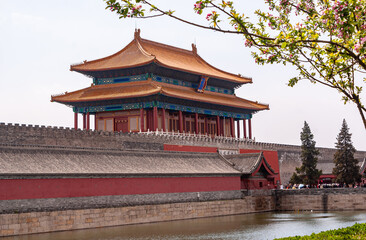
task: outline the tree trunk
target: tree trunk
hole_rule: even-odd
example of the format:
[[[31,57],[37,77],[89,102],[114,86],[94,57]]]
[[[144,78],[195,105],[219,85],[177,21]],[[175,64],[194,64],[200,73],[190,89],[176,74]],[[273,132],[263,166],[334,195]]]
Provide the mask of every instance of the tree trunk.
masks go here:
[[[359,103],[355,103],[357,104],[357,107],[361,116],[365,129],[366,129],[366,119],[362,108],[360,104]]]

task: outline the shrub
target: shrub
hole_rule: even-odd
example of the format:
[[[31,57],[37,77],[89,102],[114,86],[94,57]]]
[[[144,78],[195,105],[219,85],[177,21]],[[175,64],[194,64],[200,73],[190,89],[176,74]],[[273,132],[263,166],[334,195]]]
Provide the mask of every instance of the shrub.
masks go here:
[[[356,223],[356,224],[350,227],[333,230],[332,230],[321,232],[317,234],[314,233],[309,236],[302,236],[288,237],[276,239],[279,240],[341,240],[346,239],[353,240],[366,239],[366,223],[362,224],[360,224]]]

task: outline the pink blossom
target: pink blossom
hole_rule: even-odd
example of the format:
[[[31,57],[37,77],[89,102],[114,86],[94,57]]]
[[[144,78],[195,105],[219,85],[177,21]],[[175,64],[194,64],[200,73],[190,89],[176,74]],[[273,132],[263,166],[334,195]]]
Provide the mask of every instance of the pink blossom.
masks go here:
[[[361,46],[361,45],[362,44],[359,43],[355,44],[354,48],[357,53],[359,53]]]
[[[246,47],[250,47],[253,46],[253,42],[247,39],[246,38],[245,45]]]
[[[361,38],[360,42],[362,46],[366,41],[366,36],[362,38]]]

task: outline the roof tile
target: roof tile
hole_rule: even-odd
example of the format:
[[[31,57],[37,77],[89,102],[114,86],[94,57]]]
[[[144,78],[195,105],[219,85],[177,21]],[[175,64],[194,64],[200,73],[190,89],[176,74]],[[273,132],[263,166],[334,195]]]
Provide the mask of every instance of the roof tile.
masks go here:
[[[217,153],[192,153],[170,152],[118,151],[114,152],[89,150],[87,151],[72,151],[72,149],[64,150],[36,149],[38,150],[18,148],[20,149],[0,149],[0,175],[3,174],[239,174],[241,173],[234,169],[219,157]]]
[[[124,69],[148,64],[154,62],[168,68],[192,73],[225,80],[242,84],[252,82],[251,78],[244,77],[226,72],[216,68],[206,62],[194,51],[190,51],[140,38],[139,34],[135,34],[135,38],[124,48],[120,51],[110,56],[92,61],[87,61],[81,64],[73,65],[71,66],[71,70],[83,73],[89,72],[111,70]]]
[[[203,93],[198,93],[195,89],[166,83],[157,82],[150,80],[134,82],[91,86],[87,88],[57,96],[53,96],[51,100],[52,101],[63,103],[71,103],[80,102],[97,101],[117,99],[133,98],[158,94],[159,93],[168,96],[180,99],[184,99],[228,106],[244,109],[260,110],[269,109],[268,105],[262,104],[244,99],[238,97],[234,95],[212,92],[206,91]]]

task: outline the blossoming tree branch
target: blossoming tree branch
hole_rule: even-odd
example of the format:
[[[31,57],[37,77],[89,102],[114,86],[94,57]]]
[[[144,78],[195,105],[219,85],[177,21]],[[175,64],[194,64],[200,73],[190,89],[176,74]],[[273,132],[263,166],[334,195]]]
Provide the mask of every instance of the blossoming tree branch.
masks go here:
[[[118,14],[120,18],[147,18],[167,16],[190,25],[219,32],[244,35],[246,47],[257,48],[252,53],[256,63],[261,64],[273,63],[292,64],[298,71],[298,75],[289,80],[288,85],[293,87],[298,81],[306,79],[313,83],[318,83],[334,89],[341,93],[344,103],[350,102],[354,103],[358,110],[366,130],[366,109],[362,102],[361,94],[366,81],[366,0],[265,0],[269,8],[267,12],[260,10],[255,11],[256,21],[249,19],[246,14],[236,9],[232,1],[203,0],[194,2],[193,9],[198,15],[203,15],[207,21],[205,24],[196,23],[178,16],[175,11],[162,9],[152,4],[153,0],[104,0],[109,10]],[[223,29],[223,25],[229,27]]]

